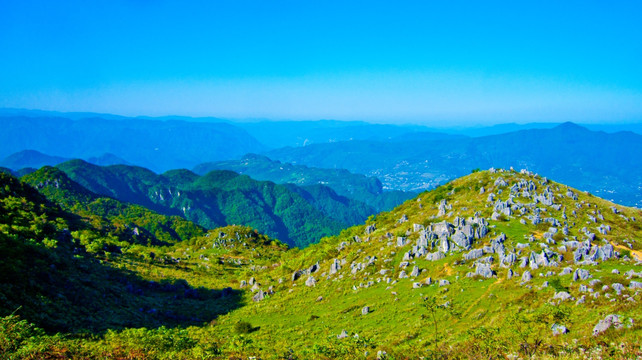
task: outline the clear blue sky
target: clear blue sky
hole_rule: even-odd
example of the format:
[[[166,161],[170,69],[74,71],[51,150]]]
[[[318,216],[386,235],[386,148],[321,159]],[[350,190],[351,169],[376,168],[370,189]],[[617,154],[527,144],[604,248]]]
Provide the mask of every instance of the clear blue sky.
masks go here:
[[[420,1],[416,2],[282,1],[161,1],[143,0],[121,1],[58,1],[0,0],[0,106],[65,111],[91,111],[130,115],[183,115],[237,118],[370,120],[382,122],[490,122],[519,121],[642,122],[642,1]]]

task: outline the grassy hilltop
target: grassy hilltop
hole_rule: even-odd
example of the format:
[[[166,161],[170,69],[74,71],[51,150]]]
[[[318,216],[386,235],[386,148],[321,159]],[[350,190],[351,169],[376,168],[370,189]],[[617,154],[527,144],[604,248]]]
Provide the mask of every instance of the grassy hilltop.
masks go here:
[[[229,227],[207,231],[197,227],[189,237],[170,240],[152,234],[143,242],[116,230],[125,226],[133,235],[134,219],[148,218],[146,230],[171,218],[151,212],[124,218],[107,211],[94,214],[91,206],[66,204],[61,184],[35,184],[43,195],[9,175],[2,174],[3,214],[21,214],[1,217],[5,259],[1,264],[21,276],[20,283],[39,284],[42,273],[56,255],[55,271],[49,271],[51,289],[23,289],[26,298],[38,298],[22,305],[15,295],[11,307],[2,307],[0,351],[8,358],[249,358],[457,358],[555,357],[568,358],[628,358],[642,355],[639,303],[642,299],[642,210],[624,207],[524,171],[478,171],[414,198],[392,210],[370,217],[367,222],[303,249],[291,248],[245,227]],[[90,204],[104,198],[79,187],[77,204]],[[10,276],[3,280],[0,295],[9,299],[19,284]],[[56,293],[54,285],[67,287],[62,278],[70,277],[72,291]],[[92,277],[75,276],[84,267],[90,266]],[[38,318],[35,308],[47,309],[48,319]],[[68,239],[54,244],[49,239],[68,233]],[[90,231],[96,236],[83,239],[78,231]],[[81,296],[97,289],[105,296]],[[27,259],[40,259],[34,266]]]

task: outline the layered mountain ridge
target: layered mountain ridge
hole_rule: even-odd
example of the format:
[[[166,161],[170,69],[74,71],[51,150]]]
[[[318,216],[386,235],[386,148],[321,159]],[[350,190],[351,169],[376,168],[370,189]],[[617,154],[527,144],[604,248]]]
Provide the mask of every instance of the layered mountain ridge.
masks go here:
[[[361,222],[376,211],[363,203],[337,195],[333,190],[324,187],[300,188],[293,185],[282,185],[254,180],[247,176],[228,171],[212,171],[200,176],[188,170],[173,170],[159,175],[145,168],[121,165],[103,167],[90,164],[80,160],[73,160],[56,166],[72,180],[95,193],[143,206],[166,215],[181,216],[207,228],[213,228],[235,224],[252,226],[269,235],[293,246],[303,247],[318,240],[322,237],[338,233],[344,227]]]
[[[312,168],[302,165],[295,165],[272,160],[265,156],[254,154],[247,154],[239,160],[233,160],[204,163],[194,168],[194,172],[202,175],[212,170],[231,170],[242,174],[246,174],[258,180],[266,180],[281,184],[291,183],[302,187],[318,185],[324,185],[333,189],[337,194],[360,201],[374,208],[377,212],[389,210],[404,201],[412,197],[413,193],[398,191],[384,191],[381,182],[376,177],[369,177],[359,174],[355,174],[343,169],[330,169]]]
[[[641,206],[642,200],[639,189],[642,185],[642,165],[640,158],[629,155],[642,152],[642,136],[631,132],[608,133],[593,131],[572,123],[565,123],[549,129],[531,129],[474,138],[444,139],[422,139],[413,137],[388,141],[351,141],[328,144],[314,144],[306,147],[277,149],[265,153],[271,159],[289,163],[325,168],[343,168],[349,171],[379,178],[386,189],[411,190],[425,190],[469,173],[472,169],[496,167],[525,169],[546,174],[572,186],[595,193],[616,202],[632,206]]]

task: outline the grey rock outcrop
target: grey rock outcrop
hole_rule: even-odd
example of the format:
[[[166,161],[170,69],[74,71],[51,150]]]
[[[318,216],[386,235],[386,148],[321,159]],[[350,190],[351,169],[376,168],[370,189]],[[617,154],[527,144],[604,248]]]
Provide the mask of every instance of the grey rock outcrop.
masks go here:
[[[258,302],[264,300],[265,296],[265,293],[261,290],[259,290],[252,298],[254,302]]]
[[[495,273],[491,268],[490,264],[480,263],[479,262],[476,266],[475,274],[481,276],[485,278],[489,278],[494,277]]]
[[[309,287],[313,287],[316,286],[316,281],[314,277],[313,276],[309,276],[305,283],[305,285]]]
[[[412,271],[410,275],[410,277],[415,277],[419,276],[419,268],[418,266],[414,266]]]
[[[330,267],[330,272],[329,270],[330,275],[336,274],[341,268],[340,261],[339,263],[338,259],[334,259]]]
[[[294,272],[291,277],[291,281],[293,281],[293,282],[300,278],[303,274],[303,272],[299,270],[298,270]]]
[[[553,298],[555,300],[565,301],[568,300],[572,300],[573,298],[568,292],[562,291],[560,292],[556,292]]]
[[[366,235],[370,235],[372,233],[376,230],[376,225],[374,224],[370,225],[368,225],[365,229],[365,233]]]
[[[573,274],[573,281],[584,280],[585,280],[591,277],[591,276],[588,270],[582,269],[576,269],[574,273]]]
[[[439,251],[432,253],[428,253],[426,256],[426,260],[433,261],[444,259],[445,257],[444,253],[440,251]]]
[[[569,332],[566,326],[554,323],[551,327],[552,333],[555,336],[568,333]]]
[[[612,327],[618,329],[622,327],[622,323],[619,315],[611,314],[598,322],[593,329],[593,336],[597,336],[608,330],[608,329]]]
[[[642,289],[642,282],[634,281],[630,281],[629,288],[632,289]]]
[[[473,260],[482,257],[484,253],[482,249],[474,249],[469,252],[463,255],[464,259],[467,260]]]

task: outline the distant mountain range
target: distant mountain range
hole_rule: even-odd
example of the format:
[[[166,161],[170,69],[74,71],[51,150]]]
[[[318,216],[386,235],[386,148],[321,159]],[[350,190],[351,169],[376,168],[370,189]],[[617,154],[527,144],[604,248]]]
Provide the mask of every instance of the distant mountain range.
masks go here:
[[[49,155],[33,150],[24,150],[10,155],[0,161],[0,166],[11,169],[18,170],[28,168],[32,168],[36,169],[45,166],[53,166],[72,159]],[[104,166],[121,164],[126,165],[130,164],[127,161],[113,154],[106,153],[100,156],[89,157],[86,160],[90,163]]]
[[[163,171],[176,168],[191,167],[206,161],[237,158],[248,152],[258,152],[268,149],[242,129],[226,123],[199,123],[176,120],[161,121],[128,118],[124,120],[97,118],[88,118],[76,120],[53,117],[0,116],[0,157],[5,157],[22,150],[34,150],[47,154],[52,154],[64,158],[80,158],[87,159],[101,156],[107,152],[134,164],[141,165],[156,171]]]
[[[416,125],[390,125],[334,121],[282,121],[236,122],[214,118],[164,117],[156,118],[141,117],[131,118],[106,114],[72,113],[0,109],[0,159],[0,167],[8,168],[21,176],[43,165],[52,165],[68,159],[79,158],[101,165],[121,163],[141,166],[158,173],[173,169],[201,167],[195,170],[204,175],[203,164],[215,162],[214,168],[225,168],[279,183],[293,183],[304,186],[315,184],[330,185],[336,193],[369,205],[377,211],[389,208],[400,201],[388,192],[378,194],[367,187],[352,191],[339,185],[349,179],[339,173],[322,174],[323,169],[345,169],[352,173],[380,179],[383,190],[417,191],[432,188],[449,180],[464,175],[477,168],[506,167],[526,168],[626,205],[642,206],[642,179],[640,161],[637,154],[642,146],[641,124],[591,124],[589,128],[610,131],[627,128],[634,132],[603,132],[572,124],[531,123],[527,124],[505,124],[483,127],[446,127],[439,129]],[[260,164],[255,160],[244,166],[238,159],[249,153],[262,154],[283,164]],[[282,175],[276,171],[277,166],[286,168]],[[306,170],[298,165],[311,167]]]
[[[550,129],[532,129],[475,138],[460,138],[453,140],[422,140],[415,137],[385,141],[352,141],[327,144],[318,144],[297,148],[282,148],[265,153],[270,158],[293,164],[335,169],[340,168],[354,172],[378,177],[387,189],[417,190],[430,188],[446,181],[466,174],[476,168],[505,167],[525,168],[558,179],[578,188],[596,193],[608,199],[627,205],[642,206],[642,158],[634,154],[642,154],[642,136],[631,132],[608,133],[592,131],[572,123],[566,123]]]

